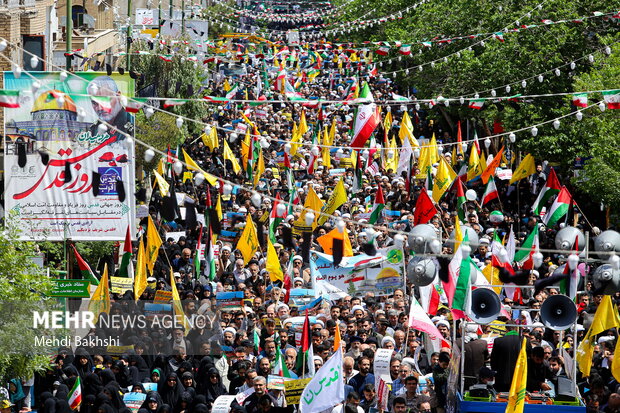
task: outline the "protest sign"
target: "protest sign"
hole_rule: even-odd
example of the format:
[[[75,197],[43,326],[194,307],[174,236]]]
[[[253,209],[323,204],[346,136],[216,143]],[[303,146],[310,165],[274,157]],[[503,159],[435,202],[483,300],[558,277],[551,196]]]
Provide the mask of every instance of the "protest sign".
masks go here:
[[[217,305],[218,309],[224,311],[229,310],[240,310],[242,305],[244,295],[244,291],[235,291],[233,292],[218,292],[216,295]]]
[[[140,408],[146,399],[146,393],[129,392],[131,393],[126,393],[123,397],[123,401],[128,409],[129,408],[132,412],[136,413]]]
[[[286,400],[288,405],[298,404],[300,400],[303,391],[305,387],[311,380],[311,378],[305,378],[307,379],[302,379],[286,381],[284,383]]]
[[[124,277],[110,277],[111,287],[111,293],[122,294],[126,291],[133,291],[133,279]]]

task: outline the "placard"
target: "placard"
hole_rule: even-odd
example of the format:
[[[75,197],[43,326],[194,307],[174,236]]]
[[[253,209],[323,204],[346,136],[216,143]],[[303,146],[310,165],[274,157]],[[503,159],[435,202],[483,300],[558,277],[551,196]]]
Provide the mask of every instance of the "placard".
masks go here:
[[[244,291],[235,291],[233,292],[218,292],[216,295],[216,300],[218,309],[222,311],[231,310],[239,310],[242,308],[242,304],[244,296]]]
[[[235,395],[224,395],[219,397],[213,402],[211,413],[229,413],[231,404],[234,399],[235,401]]]
[[[392,382],[390,374],[390,362],[394,353],[392,349],[383,349],[377,349],[375,354],[373,366],[374,366],[375,388],[378,389],[382,375],[387,384]],[[384,377],[387,375],[387,379]]]
[[[284,382],[285,382],[285,378],[280,376],[272,375],[268,375],[267,386],[268,389],[283,390],[285,389]]]
[[[146,393],[131,392],[127,393],[123,396],[123,401],[128,409],[129,408],[132,412],[136,413],[140,408],[146,399]]]
[[[111,287],[110,292],[118,294],[122,294],[126,291],[133,291],[133,279],[125,277],[117,277],[114,276],[110,277]]]
[[[307,384],[311,381],[312,378],[306,378],[304,379],[292,380],[284,382],[285,392],[285,396],[287,404],[288,405],[298,404],[302,395],[302,393]]]
[[[159,303],[168,304],[172,299],[172,291],[158,290],[156,290],[156,291],[153,302],[157,304]]]

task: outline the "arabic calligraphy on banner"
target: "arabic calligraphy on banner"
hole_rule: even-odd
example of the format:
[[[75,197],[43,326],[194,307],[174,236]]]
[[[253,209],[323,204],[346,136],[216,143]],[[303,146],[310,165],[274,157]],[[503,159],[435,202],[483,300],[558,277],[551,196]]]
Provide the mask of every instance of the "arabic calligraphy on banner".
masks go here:
[[[334,268],[332,255],[311,251],[311,259],[315,260],[319,274],[316,280],[323,280],[336,287],[350,294],[371,291],[378,295],[392,295],[395,289],[404,287],[404,280],[405,268],[402,249],[388,247],[377,250],[377,255],[371,256],[363,254],[351,257],[344,257],[338,267]]]
[[[108,76],[104,73],[76,73],[82,80],[74,78],[62,79],[58,72],[34,72],[29,76],[15,77],[12,72],[4,72],[4,90],[20,90],[19,107],[5,109],[5,144],[4,148],[5,176],[5,211],[15,219],[21,230],[21,239],[52,240],[123,240],[128,224],[133,226],[135,211],[133,192],[134,174],[134,145],[118,132],[133,133],[133,116],[124,109],[121,95],[133,97],[134,81],[127,75]],[[112,126],[107,129],[100,127],[102,122]]]

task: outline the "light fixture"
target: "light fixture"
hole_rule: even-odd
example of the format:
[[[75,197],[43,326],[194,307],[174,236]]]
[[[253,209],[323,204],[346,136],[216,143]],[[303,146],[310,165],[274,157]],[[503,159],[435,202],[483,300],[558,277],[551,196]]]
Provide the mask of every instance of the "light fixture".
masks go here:
[[[531,133],[533,137],[537,136],[538,132],[538,128],[535,126],[531,128]]]
[[[508,137],[510,142],[513,143],[515,143],[516,139],[516,135],[515,134],[511,132]]]
[[[180,175],[183,171],[183,164],[179,161],[177,160],[173,165],[174,172],[178,175]]]
[[[600,102],[599,102],[598,106],[600,111],[603,112],[606,110],[606,106],[604,102],[602,101]]]
[[[578,121],[581,121],[583,117],[583,113],[581,111],[577,111],[575,115]]]
[[[553,127],[557,130],[558,130],[560,126],[560,122],[559,119],[555,119],[553,122]]]
[[[194,178],[195,182],[196,185],[199,186],[204,182],[205,178],[205,176],[201,173],[200,172],[196,174]]]
[[[144,158],[146,162],[148,162],[152,161],[155,155],[155,152],[150,148],[144,152]]]

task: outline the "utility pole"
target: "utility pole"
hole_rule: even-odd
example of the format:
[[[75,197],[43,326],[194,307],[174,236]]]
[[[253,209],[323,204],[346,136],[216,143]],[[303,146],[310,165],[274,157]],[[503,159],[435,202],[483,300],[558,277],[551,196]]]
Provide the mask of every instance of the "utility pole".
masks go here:
[[[131,70],[131,46],[132,24],[131,20],[132,18],[132,1],[128,0],[128,21],[126,37],[126,47],[127,67],[127,71]]]
[[[185,32],[185,0],[182,0],[182,34],[186,33]]]
[[[70,54],[72,50],[72,33],[73,29],[72,14],[72,0],[66,0],[66,20],[65,25],[66,47],[66,70],[69,71],[71,70],[72,55]]]

